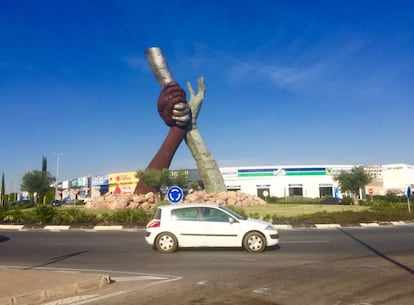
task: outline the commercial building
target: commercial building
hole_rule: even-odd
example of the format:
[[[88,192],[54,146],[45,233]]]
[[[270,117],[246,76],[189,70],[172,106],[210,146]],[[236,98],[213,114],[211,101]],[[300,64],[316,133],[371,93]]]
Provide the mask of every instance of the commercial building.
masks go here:
[[[312,198],[317,198],[326,196],[335,197],[342,197],[337,182],[332,178],[342,171],[347,171],[353,168],[353,165],[313,165],[311,166],[303,165],[297,166],[277,166],[255,167],[236,167],[220,168],[221,172],[228,190],[238,190],[264,198],[269,197],[285,197],[300,196]]]
[[[331,197],[342,197],[338,184],[334,177],[342,171],[348,171],[357,165],[294,165],[268,166],[226,167],[220,168],[227,190],[238,190],[264,198],[273,197],[284,198],[296,196],[312,198]],[[130,172],[112,173],[91,177],[82,177],[59,183],[59,192],[63,199],[83,199],[92,198],[103,195],[109,192],[116,194],[133,192],[138,181],[135,170]],[[359,193],[362,198],[365,194],[378,195],[384,195],[388,192],[399,194],[404,194],[409,186],[414,190],[414,166],[401,163],[395,164],[364,166],[364,170],[374,179],[366,188]],[[189,169],[187,170],[172,171],[173,175],[182,171],[187,176],[189,181],[200,181],[197,169]]]
[[[396,193],[405,193],[407,189],[407,186],[410,186],[412,190],[414,186],[414,166],[406,164],[399,163],[397,164],[390,164],[382,166],[383,183],[384,190]]]

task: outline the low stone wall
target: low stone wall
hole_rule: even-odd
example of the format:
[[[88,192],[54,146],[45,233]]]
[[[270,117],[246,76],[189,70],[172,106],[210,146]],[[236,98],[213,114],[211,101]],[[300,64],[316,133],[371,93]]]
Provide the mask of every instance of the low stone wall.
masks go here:
[[[127,194],[121,194],[115,195],[109,193],[103,196],[92,199],[85,204],[85,208],[97,208],[118,209],[131,208],[129,209],[141,208],[146,210],[153,209],[160,200],[159,196],[156,194],[151,192],[143,195]],[[261,198],[238,191],[229,191],[213,194],[209,194],[205,191],[197,191],[185,196],[184,203],[217,203],[225,206],[230,205],[242,207],[249,206],[266,205],[266,202]]]

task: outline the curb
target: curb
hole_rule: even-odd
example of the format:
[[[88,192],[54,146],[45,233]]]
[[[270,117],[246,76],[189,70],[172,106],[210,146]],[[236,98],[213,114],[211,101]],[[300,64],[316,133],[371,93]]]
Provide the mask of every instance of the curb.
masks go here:
[[[76,230],[85,231],[145,231],[145,226],[135,227],[118,225],[108,226],[99,225],[95,226],[87,227],[78,226],[62,225],[49,225],[41,226],[19,225],[10,225],[8,224],[4,225],[0,224],[0,230],[12,230],[23,231],[32,230],[61,231]],[[382,222],[362,223],[350,225],[332,224],[321,224],[299,225],[277,224],[273,225],[275,229],[286,230],[301,228],[305,228],[312,229],[310,228],[321,229],[329,229],[347,227],[369,227],[392,226],[410,225],[414,224],[414,221],[386,221]]]
[[[72,296],[72,295],[89,291],[104,287],[105,285],[109,285],[112,281],[109,275],[98,275],[91,278],[81,281],[70,284],[64,286],[51,289],[43,289],[30,292],[10,297],[0,298],[0,305],[27,305],[41,303],[55,299],[63,298]]]
[[[80,226],[60,225],[48,225],[42,226],[20,225],[0,225],[0,230],[15,230],[20,231],[35,230],[58,231],[78,230],[89,231],[91,230],[96,231],[140,231],[145,230],[145,227],[141,227],[115,226],[98,226],[84,227]]]

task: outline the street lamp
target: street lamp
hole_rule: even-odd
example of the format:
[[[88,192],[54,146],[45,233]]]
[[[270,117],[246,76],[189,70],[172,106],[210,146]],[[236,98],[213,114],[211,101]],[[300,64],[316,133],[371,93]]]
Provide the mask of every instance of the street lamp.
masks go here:
[[[58,187],[59,165],[60,156],[64,155],[62,154],[64,153],[55,153],[53,154],[57,156],[56,172],[56,176],[55,189],[55,199],[57,200],[59,199],[57,195],[58,195]]]

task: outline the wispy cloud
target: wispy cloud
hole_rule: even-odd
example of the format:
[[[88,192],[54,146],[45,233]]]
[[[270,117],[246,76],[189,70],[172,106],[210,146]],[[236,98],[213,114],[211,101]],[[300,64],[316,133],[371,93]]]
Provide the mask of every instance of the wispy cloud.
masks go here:
[[[225,76],[229,82],[234,83],[259,82],[267,82],[280,87],[292,87],[298,84],[317,77],[323,67],[321,62],[316,61],[307,63],[287,63],[274,59],[262,60],[257,54],[253,54],[242,57],[231,56],[223,51],[216,50],[205,46],[198,47],[197,56],[191,57],[191,64],[197,63],[198,66],[205,66],[212,70],[220,70]]]
[[[347,93],[364,94],[377,93],[378,87],[372,83],[373,75],[381,76],[380,71],[384,69],[373,63],[374,59],[372,55],[367,53],[373,39],[357,36],[350,38],[343,37],[333,41],[319,41],[313,44],[305,46],[294,54],[286,53],[291,48],[287,47],[283,50],[274,50],[275,56],[264,60],[259,51],[238,56],[204,46],[197,46],[197,60],[191,60],[201,66],[200,61],[204,59],[204,65],[210,69],[221,72],[230,83],[249,83],[253,82],[273,85],[295,91],[313,91],[322,89],[326,92],[336,92],[347,87]],[[367,88],[377,88],[374,90],[367,90]]]
[[[122,58],[123,61],[127,63],[127,64],[131,69],[143,71],[148,71],[148,65],[144,56],[141,53],[140,55],[132,54],[133,55],[126,56]]]
[[[290,65],[292,66],[283,66],[277,63],[271,63],[259,62],[261,61],[247,63],[235,62],[233,60],[233,64],[228,71],[228,76],[231,81],[240,81],[244,80],[253,81],[268,81],[275,85],[282,87],[292,86],[296,83],[304,81],[314,76],[318,73],[318,69],[317,65],[313,65],[306,67]]]

